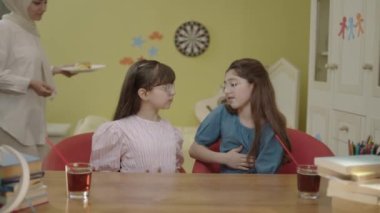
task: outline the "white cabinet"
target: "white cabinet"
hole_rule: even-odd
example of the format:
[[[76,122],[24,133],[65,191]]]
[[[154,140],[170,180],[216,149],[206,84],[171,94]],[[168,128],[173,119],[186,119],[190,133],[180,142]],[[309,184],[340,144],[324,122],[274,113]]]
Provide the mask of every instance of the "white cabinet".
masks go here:
[[[310,46],[308,97],[307,132],[323,141],[338,155],[348,155],[347,140],[358,141],[365,138],[370,134],[375,137],[375,141],[380,142],[380,62],[380,11],[380,0],[312,0],[311,9]]]

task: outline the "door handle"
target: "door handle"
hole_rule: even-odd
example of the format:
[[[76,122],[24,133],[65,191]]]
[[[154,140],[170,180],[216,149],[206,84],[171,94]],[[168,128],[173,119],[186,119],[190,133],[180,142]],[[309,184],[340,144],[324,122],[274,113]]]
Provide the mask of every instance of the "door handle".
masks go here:
[[[372,71],[373,69],[373,65],[369,63],[365,63],[364,65],[363,63],[362,69],[365,70]]]
[[[330,70],[334,70],[338,69],[338,65],[333,63],[329,64],[328,62],[325,66],[326,69]]]
[[[338,129],[341,131],[349,132],[349,127],[347,126],[343,126]]]

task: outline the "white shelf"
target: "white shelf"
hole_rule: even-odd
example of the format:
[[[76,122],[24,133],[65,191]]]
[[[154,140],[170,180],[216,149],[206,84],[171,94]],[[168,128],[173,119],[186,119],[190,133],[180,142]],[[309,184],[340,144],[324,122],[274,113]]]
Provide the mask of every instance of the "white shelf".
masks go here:
[[[67,123],[48,123],[47,126],[47,130],[48,136],[66,136],[71,125]]]

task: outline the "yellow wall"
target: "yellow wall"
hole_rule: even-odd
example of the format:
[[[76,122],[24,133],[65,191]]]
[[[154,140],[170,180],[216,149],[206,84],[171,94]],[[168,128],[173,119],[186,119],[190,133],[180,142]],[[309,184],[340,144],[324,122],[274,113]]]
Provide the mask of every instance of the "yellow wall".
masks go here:
[[[159,0],[65,0],[63,1],[49,1],[48,10],[39,26],[44,47],[52,64],[66,64],[78,61],[88,61],[106,64],[107,68],[96,72],[77,75],[70,79],[60,76],[55,77],[58,88],[58,96],[48,103],[47,117],[49,122],[72,123],[73,125],[80,119],[90,114],[111,117],[115,109],[126,67],[119,64],[119,60],[126,56],[138,57],[146,54],[143,49],[132,47],[132,38],[138,35],[146,37],[153,31],[161,31],[164,39],[156,44],[159,49],[158,55],[153,58],[171,66],[177,74],[175,101],[170,110],[161,113],[175,125],[184,125],[188,126],[197,124],[193,109],[196,102],[214,95],[222,82],[225,69],[233,60],[244,57],[252,57],[260,60],[266,65],[270,65],[283,56],[301,70],[301,128],[304,128],[306,107],[306,100],[310,2],[305,0]],[[208,28],[211,38],[209,49],[201,56],[194,58],[182,56],[176,49],[173,41],[175,29],[181,24],[191,19],[202,23]]]

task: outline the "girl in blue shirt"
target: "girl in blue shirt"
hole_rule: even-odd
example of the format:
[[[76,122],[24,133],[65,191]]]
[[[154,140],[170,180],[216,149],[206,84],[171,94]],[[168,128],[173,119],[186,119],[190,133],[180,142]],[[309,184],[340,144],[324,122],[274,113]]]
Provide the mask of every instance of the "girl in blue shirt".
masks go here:
[[[286,131],[286,120],[282,113],[278,110],[275,98],[275,94],[268,73],[264,67],[257,59],[244,58],[233,62],[226,71],[225,76],[223,89],[225,96],[225,104],[220,105],[211,112],[200,125],[195,136],[195,141],[191,146],[189,152],[191,157],[204,162],[221,164],[221,172],[230,173],[275,173],[280,166],[284,156],[282,147],[275,137],[276,134],[285,144],[290,150],[290,143]],[[220,152],[211,151],[208,147],[219,139],[221,139]]]

